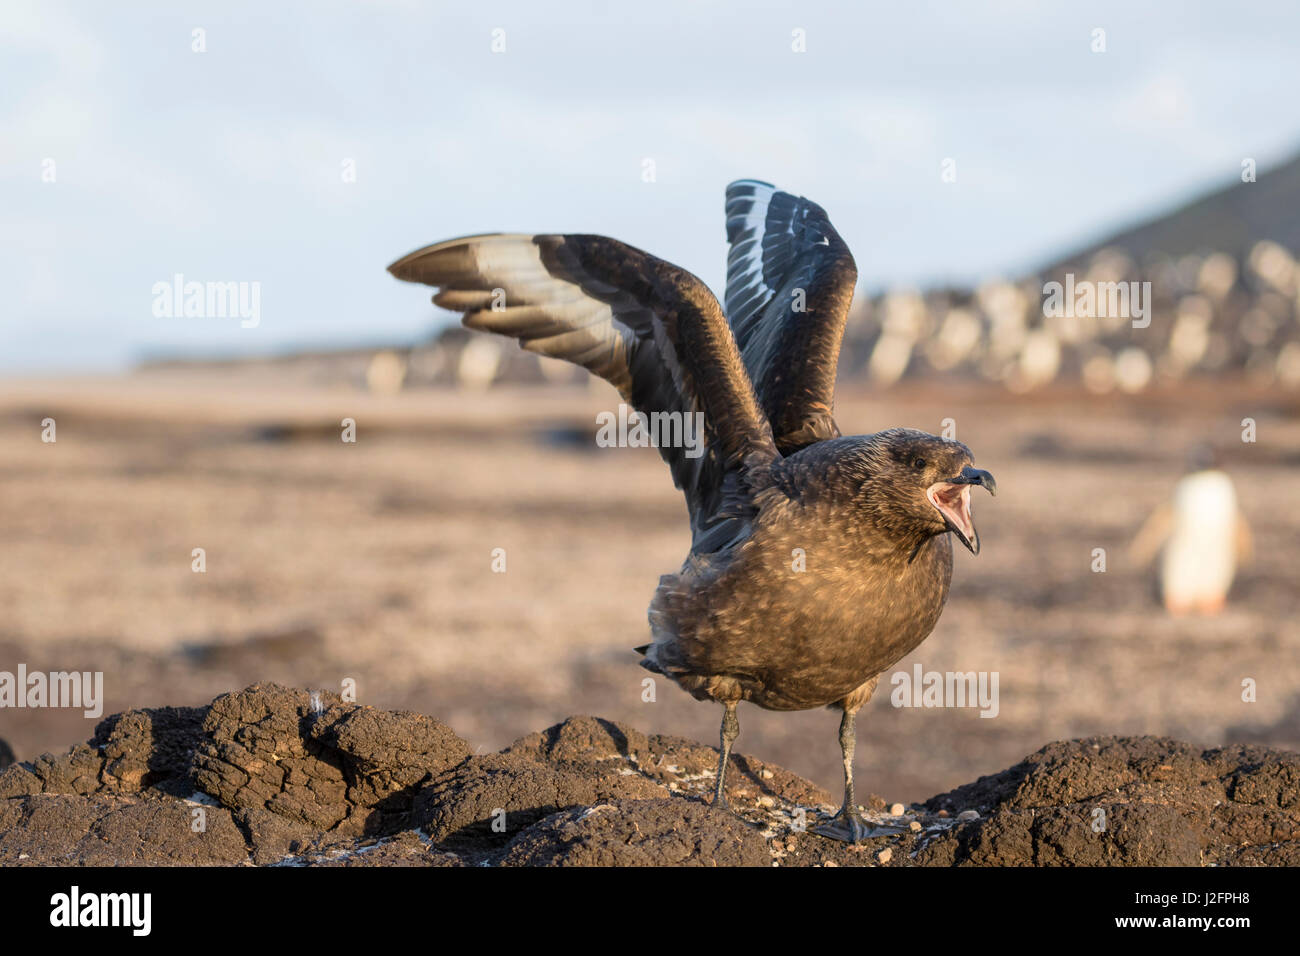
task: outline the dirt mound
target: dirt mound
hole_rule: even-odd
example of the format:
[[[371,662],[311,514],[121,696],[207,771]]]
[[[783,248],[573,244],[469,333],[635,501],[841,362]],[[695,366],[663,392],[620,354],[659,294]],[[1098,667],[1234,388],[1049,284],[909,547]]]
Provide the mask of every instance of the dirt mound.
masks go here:
[[[881,835],[855,847],[834,843],[809,832],[836,807],[830,794],[789,772],[743,755],[735,759],[728,793],[739,817],[708,806],[717,750],[682,738],[649,735],[599,718],[578,717],[522,738],[498,754],[477,754],[448,727],[427,716],[361,707],[329,694],[260,684],[218,698],[206,707],[131,711],[102,720],[89,743],[0,770],[0,865],[586,865],[1113,865],[1300,864],[1300,755],[1246,746],[1202,751],[1168,738],[1092,738],[1050,744],[1010,769],[940,795],[895,817],[876,796],[865,807]]]
[[[1255,747],[1235,746],[1202,751],[1167,737],[1095,737],[1049,744],[1014,767],[926,801],[925,809],[952,812],[965,807],[981,812],[981,819],[931,842],[917,858],[920,863],[995,865],[1184,865],[1241,863],[1291,865],[1300,864],[1300,755]]]

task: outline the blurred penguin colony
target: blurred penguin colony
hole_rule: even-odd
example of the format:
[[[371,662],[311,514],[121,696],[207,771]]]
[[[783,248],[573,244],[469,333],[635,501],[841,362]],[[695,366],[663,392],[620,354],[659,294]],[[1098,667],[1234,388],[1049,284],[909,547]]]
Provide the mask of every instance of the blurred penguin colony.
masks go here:
[[[1119,248],[1104,248],[1076,267],[1069,266],[1015,283],[992,280],[967,293],[949,290],[922,294],[894,290],[863,304],[848,329],[845,360],[849,372],[882,384],[939,373],[997,382],[1014,392],[1026,392],[1057,381],[1078,382],[1091,392],[1136,391],[1201,375],[1243,374],[1257,384],[1300,388],[1300,266],[1284,247],[1264,240],[1240,258],[1221,252],[1172,258],[1156,254],[1139,263]],[[1052,307],[1051,283],[1070,289],[1103,290],[1121,285],[1135,293],[1127,308],[1108,309],[1104,293],[1071,308]]]
[[[1238,254],[1220,251],[1172,256],[1154,252],[1139,260],[1114,245],[1089,254],[1086,258],[1019,281],[990,280],[973,289],[889,290],[871,297],[860,293],[847,327],[841,360],[841,379],[886,385],[940,374],[947,380],[986,381],[1021,394],[1056,383],[1081,385],[1092,393],[1137,392],[1199,378],[1226,376],[1244,378],[1256,386],[1300,389],[1300,264],[1289,250],[1274,241],[1257,241]],[[381,392],[422,385],[452,385],[473,389],[504,383],[584,382],[589,377],[573,366],[520,351],[517,346],[451,325],[427,343],[403,353],[380,353],[367,373],[367,385]],[[1070,290],[1099,290],[1087,300],[1068,295],[1067,308],[1053,307],[1052,282]],[[1105,292],[1119,284],[1134,297],[1117,310]]]

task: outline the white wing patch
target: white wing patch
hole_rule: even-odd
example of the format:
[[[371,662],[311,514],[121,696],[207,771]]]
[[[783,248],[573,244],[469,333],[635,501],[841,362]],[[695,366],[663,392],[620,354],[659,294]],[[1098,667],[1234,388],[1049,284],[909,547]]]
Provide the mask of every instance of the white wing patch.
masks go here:
[[[766,285],[763,276],[763,250],[769,201],[778,190],[773,185],[754,180],[743,181],[744,190],[740,194],[730,197],[726,208],[726,221],[727,233],[732,243],[728,258],[726,310],[729,319],[733,322],[769,300],[775,291]],[[793,235],[792,224],[786,233]]]

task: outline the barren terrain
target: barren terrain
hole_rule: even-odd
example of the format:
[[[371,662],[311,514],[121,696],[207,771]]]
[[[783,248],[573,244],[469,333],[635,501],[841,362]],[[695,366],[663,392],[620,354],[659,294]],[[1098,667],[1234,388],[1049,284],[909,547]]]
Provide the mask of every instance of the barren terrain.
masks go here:
[[[647,640],[645,609],[659,575],[677,568],[689,545],[684,506],[655,450],[596,448],[594,415],[617,400],[605,389],[519,388],[472,395],[436,389],[387,397],[220,374],[170,371],[117,379],[9,380],[0,387],[0,669],[104,671],[104,715],[134,708],[205,704],[220,694],[267,680],[337,692],[353,679],[359,703],[432,715],[484,752],[575,714],[594,714],[650,732],[715,741],[719,714],[660,679],[648,702],[633,646]],[[1014,397],[984,389],[920,387],[842,393],[836,415],[846,434],[900,424],[938,431],[947,417],[998,481],[999,496],[975,501],[983,552],[977,559],[959,549],[950,601],[933,635],[898,669],[999,672],[999,713],[988,720],[973,709],[892,708],[886,681],[859,721],[858,773],[861,792],[910,803],[1007,767],[1054,739],[1113,734],[1167,734],[1207,748],[1237,742],[1300,750],[1300,511],[1300,416],[1296,397],[1206,385],[1144,398],[1098,398],[1082,392]],[[1128,566],[1123,549],[1146,516],[1169,492],[1190,446],[1209,439],[1220,446],[1255,532],[1256,561],[1242,573],[1223,616],[1171,620],[1154,600],[1149,572]],[[775,715],[744,706],[738,748],[836,791],[839,785],[836,716],[826,711]],[[22,761],[91,737],[95,723],[76,710],[0,710],[0,735]],[[357,443],[340,441],[340,421],[357,420]],[[1245,417],[1257,420],[1258,442],[1240,441]],[[57,443],[42,443],[40,422],[57,421]],[[205,550],[206,573],[191,571],[193,549]],[[506,549],[506,573],[491,570],[495,548]],[[1106,548],[1107,571],[1092,571],[1095,548]],[[1241,699],[1246,678],[1257,682],[1255,702]]]

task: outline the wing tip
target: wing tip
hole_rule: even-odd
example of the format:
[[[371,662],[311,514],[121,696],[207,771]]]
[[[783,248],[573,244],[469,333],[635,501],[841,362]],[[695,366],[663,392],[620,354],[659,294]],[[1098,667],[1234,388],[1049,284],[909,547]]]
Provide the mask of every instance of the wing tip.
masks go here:
[[[738,205],[748,205],[766,200],[770,201],[771,197],[781,191],[773,184],[755,179],[740,179],[728,184],[725,191],[725,205],[730,213]]]
[[[405,268],[409,262],[417,253],[413,252],[395,260],[386,267],[386,271],[399,280],[410,281],[407,274],[404,274]]]
[[[390,263],[385,269],[398,280],[427,284],[426,280],[417,275],[410,267],[427,256],[449,249],[489,241],[512,240],[525,240],[536,242],[539,236],[532,234],[499,232],[475,234],[448,239],[419,248]]]

